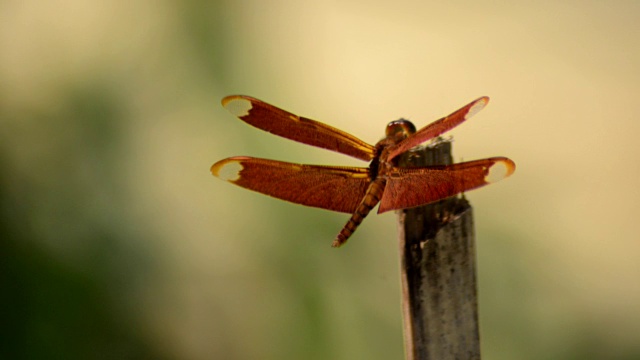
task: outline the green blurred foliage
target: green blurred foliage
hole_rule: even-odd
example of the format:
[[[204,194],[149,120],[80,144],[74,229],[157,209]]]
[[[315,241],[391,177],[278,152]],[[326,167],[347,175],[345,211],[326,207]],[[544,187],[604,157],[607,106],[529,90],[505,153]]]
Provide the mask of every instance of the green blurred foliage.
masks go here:
[[[122,190],[125,186],[121,177],[119,139],[123,136],[120,126],[124,120],[120,102],[114,98],[112,91],[99,83],[89,87],[67,91],[59,97],[62,102],[55,113],[48,113],[42,109],[29,109],[23,113],[9,113],[5,110],[0,117],[18,117],[21,122],[48,126],[50,129],[34,129],[46,132],[48,150],[40,153],[27,165],[39,173],[37,179],[21,172],[7,155],[15,150],[0,146],[0,233],[0,286],[3,294],[0,298],[2,324],[0,338],[0,359],[168,359],[146,333],[135,308],[144,304],[138,298],[140,289],[153,270],[155,261],[147,250],[139,247],[140,239],[145,237],[145,231],[134,231],[127,209],[127,202]],[[41,145],[26,136],[3,143],[28,147]],[[66,131],[74,133],[72,137],[65,136]],[[18,121],[8,125],[21,125]]]

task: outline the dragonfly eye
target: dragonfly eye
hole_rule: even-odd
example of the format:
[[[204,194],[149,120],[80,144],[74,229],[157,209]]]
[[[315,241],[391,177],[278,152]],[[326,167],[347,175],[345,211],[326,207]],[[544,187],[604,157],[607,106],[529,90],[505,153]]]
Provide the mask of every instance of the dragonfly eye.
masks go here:
[[[416,127],[409,120],[403,119],[398,119],[400,120],[393,121],[388,124],[386,128],[386,137],[389,138],[393,137],[394,138],[405,138],[410,135],[416,132]]]

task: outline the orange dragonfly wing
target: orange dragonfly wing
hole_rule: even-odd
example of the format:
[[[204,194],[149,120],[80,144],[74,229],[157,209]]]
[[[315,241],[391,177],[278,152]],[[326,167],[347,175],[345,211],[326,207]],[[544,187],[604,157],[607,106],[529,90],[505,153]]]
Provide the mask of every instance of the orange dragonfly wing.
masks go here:
[[[249,124],[253,126],[279,136],[310,145],[334,151],[366,161],[372,160],[374,156],[374,147],[350,134],[317,121],[298,116],[257,99],[248,96],[238,95],[224,97],[221,104],[234,115]]]
[[[387,160],[388,161],[414,147],[440,135],[450,130],[468,119],[482,109],[488,104],[489,98],[485,96],[475,100],[447,116],[435,121],[419,130],[397,144],[389,147]]]
[[[355,210],[365,194],[370,180],[368,169],[356,167],[322,166],[296,164],[265,159],[246,157],[232,157],[217,162],[211,168],[212,174],[224,180],[245,188],[284,200],[299,204],[341,212],[351,213]]]
[[[396,168],[388,175],[387,182],[377,213],[382,213],[392,210],[415,207],[440,200],[454,195],[492,183],[507,177],[515,171],[515,163],[507,158],[499,157],[485,159],[444,166],[434,166],[414,168]]]

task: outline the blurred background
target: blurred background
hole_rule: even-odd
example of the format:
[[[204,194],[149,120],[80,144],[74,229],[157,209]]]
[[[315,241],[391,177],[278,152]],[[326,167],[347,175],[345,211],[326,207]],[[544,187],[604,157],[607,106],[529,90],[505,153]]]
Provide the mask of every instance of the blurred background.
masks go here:
[[[640,216],[640,123],[636,120],[640,110],[640,3],[636,1],[491,2],[355,1],[149,1],[7,0],[0,5],[0,359],[401,359],[403,354],[398,255],[394,214],[370,215],[345,247],[335,250],[329,245],[349,216],[283,202],[233,186],[210,176],[210,164],[228,156],[245,155],[316,164],[367,166],[348,157],[288,141],[249,127],[219,106],[223,95],[245,94],[345,130],[372,144],[382,137],[387,122],[405,116],[421,127],[480,96],[492,97],[488,107],[454,132],[454,155],[459,161],[506,155],[517,162],[517,172],[507,180],[467,195],[475,209],[482,351],[485,359],[640,359],[640,238],[632,225]]]

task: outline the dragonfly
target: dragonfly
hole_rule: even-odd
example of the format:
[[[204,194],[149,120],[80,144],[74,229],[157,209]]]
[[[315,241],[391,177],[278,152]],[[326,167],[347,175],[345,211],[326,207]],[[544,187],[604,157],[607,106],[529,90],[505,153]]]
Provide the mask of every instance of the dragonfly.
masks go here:
[[[241,156],[227,158],[212,164],[211,171],[214,176],[241,187],[297,204],[351,214],[350,218],[333,241],[332,246],[338,247],[344,244],[374,207],[379,204],[378,213],[415,207],[438,201],[506,178],[515,171],[515,162],[505,157],[494,157],[442,166],[399,167],[397,163],[400,155],[425,142],[434,139],[465,121],[485,107],[489,101],[489,97],[480,97],[450,114],[418,130],[410,121],[402,119],[390,122],[386,127],[385,136],[373,146],[350,134],[323,123],[296,115],[252,97],[241,95],[233,95],[222,98],[222,105],[236,117],[253,126],[276,135],[305,144],[333,151],[369,162],[369,167],[330,166],[299,164],[267,159]]]

